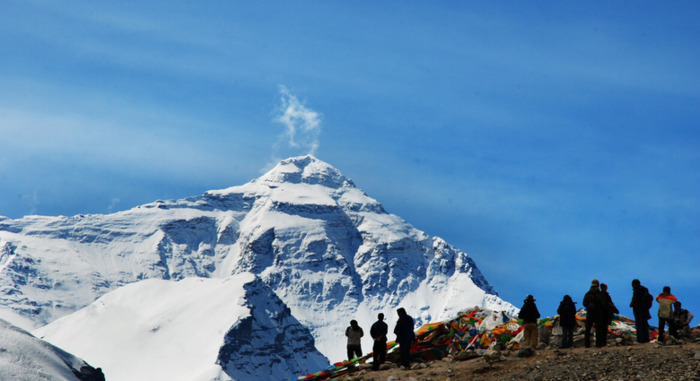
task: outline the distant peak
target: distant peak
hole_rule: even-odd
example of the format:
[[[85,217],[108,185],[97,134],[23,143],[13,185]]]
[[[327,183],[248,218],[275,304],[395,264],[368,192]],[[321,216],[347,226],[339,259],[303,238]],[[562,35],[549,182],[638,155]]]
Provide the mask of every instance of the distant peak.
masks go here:
[[[275,183],[316,184],[323,185],[328,187],[337,188],[347,185],[354,185],[351,181],[344,176],[340,171],[331,165],[310,155],[293,157],[281,161],[273,168],[258,179],[258,181],[268,183]]]

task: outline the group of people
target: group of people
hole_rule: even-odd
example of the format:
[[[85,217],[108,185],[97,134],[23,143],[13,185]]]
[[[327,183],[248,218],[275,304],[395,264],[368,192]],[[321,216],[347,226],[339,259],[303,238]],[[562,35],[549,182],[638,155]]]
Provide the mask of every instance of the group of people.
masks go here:
[[[595,328],[595,347],[602,347],[607,345],[607,332],[615,314],[620,313],[607,290],[607,285],[595,279],[591,283],[589,291],[585,294],[583,302],[586,312],[584,339],[585,347],[591,347],[591,331]],[[656,298],[658,304],[659,330],[658,341],[665,342],[665,325],[669,326],[669,334],[677,339],[690,334],[690,322],[694,317],[689,311],[685,310],[675,296],[671,294],[670,287],[666,286]],[[634,313],[638,343],[644,343],[649,342],[649,326],[648,321],[651,317],[650,310],[654,299],[646,287],[642,286],[639,279],[632,280],[633,296],[630,305]],[[561,348],[568,348],[573,346],[573,335],[578,326],[576,320],[576,304],[569,295],[565,295],[558,308],[559,320],[562,331],[562,337]],[[524,346],[536,347],[538,340],[537,320],[540,316],[533,295],[527,295],[518,317],[523,320]]]
[[[687,337],[690,333],[690,322],[694,316],[688,311],[682,308],[681,302],[672,294],[669,286],[664,286],[662,292],[655,299],[659,305],[658,312],[659,325],[658,326],[658,340],[662,342],[665,341],[665,326],[668,325],[670,335],[677,339],[682,336]],[[652,318],[649,311],[652,305],[653,298],[646,287],[642,286],[639,280],[636,279],[632,281],[632,286],[634,291],[632,301],[630,304],[633,310],[636,324],[638,342],[643,343],[649,341],[649,327],[648,320]]]
[[[586,310],[584,341],[585,347],[591,347],[591,331],[595,328],[595,346],[600,347],[607,345],[607,330],[615,315],[619,312],[607,290],[607,285],[594,279],[583,299],[583,305]],[[659,331],[658,340],[665,341],[665,325],[669,326],[669,334],[676,338],[690,335],[690,322],[693,318],[692,314],[681,307],[681,303],[672,293],[667,285],[655,299],[658,304]],[[632,283],[633,295],[630,305],[634,313],[638,343],[649,342],[649,326],[648,321],[651,317],[650,310],[654,300],[646,287],[642,286],[638,279],[634,279]],[[416,337],[414,330],[414,319],[402,308],[398,308],[398,318],[394,331],[399,348],[400,366],[407,369],[410,364],[410,348]],[[537,348],[539,334],[537,324],[540,315],[532,295],[527,295],[518,316],[523,322],[523,346]],[[573,336],[578,326],[576,320],[577,307],[570,295],[565,295],[557,310],[562,331],[561,348],[569,348],[573,346]],[[385,361],[387,352],[387,340],[388,326],[384,321],[384,313],[378,313],[378,320],[370,327],[370,335],[373,340],[373,367],[376,371]],[[365,333],[356,320],[352,320],[346,330],[348,360],[362,356],[361,339]]]
[[[401,367],[405,369],[410,367],[410,349],[412,344],[416,339],[414,331],[414,321],[412,317],[408,315],[404,308],[397,309],[398,320],[395,326],[394,331],[399,348],[400,362]],[[378,370],[380,365],[385,362],[387,351],[387,340],[388,326],[384,321],[384,313],[378,313],[378,320],[370,327],[370,335],[373,340],[373,369]],[[347,353],[348,359],[353,359],[362,356],[361,339],[364,335],[363,329],[359,326],[356,320],[351,320],[350,325],[346,330],[345,334],[347,338]]]

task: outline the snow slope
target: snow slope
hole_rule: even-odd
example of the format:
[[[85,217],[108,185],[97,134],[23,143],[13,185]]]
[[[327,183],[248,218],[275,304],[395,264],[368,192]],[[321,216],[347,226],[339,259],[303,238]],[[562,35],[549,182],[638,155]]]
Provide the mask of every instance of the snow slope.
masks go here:
[[[315,349],[310,333],[293,318],[288,308],[253,274],[243,273],[223,279],[187,278],[177,282],[153,279],[134,283],[107,294],[86,308],[56,321],[35,331],[38,336],[75,353],[81,353],[91,362],[100,364],[108,380],[114,381],[145,380],[191,381],[202,380],[275,380],[290,379],[297,375],[325,367],[329,361]]]
[[[0,319],[0,380],[26,381],[47,380],[55,380],[80,381],[73,370],[80,372],[81,368],[86,372],[95,370],[84,361],[48,343],[38,339],[26,331],[9,323],[4,320]]]
[[[428,236],[397,216],[386,212],[380,203],[368,196],[334,167],[310,155],[284,160],[263,176],[246,184],[179,200],[159,201],[114,214],[48,217],[30,216],[15,220],[0,218],[0,306],[8,307],[40,326],[85,307],[104,294],[121,286],[146,279],[180,280],[188,277],[223,278],[246,272],[256,274],[290,309],[294,317],[311,331],[318,349],[333,362],[344,359],[345,354],[343,331],[352,318],[368,329],[378,312],[384,312],[391,325],[396,307],[403,306],[416,320],[416,324],[449,318],[465,307],[476,306],[496,310],[516,311],[515,307],[500,299],[469,256],[437,237]],[[364,338],[363,347],[371,348],[370,338]]]

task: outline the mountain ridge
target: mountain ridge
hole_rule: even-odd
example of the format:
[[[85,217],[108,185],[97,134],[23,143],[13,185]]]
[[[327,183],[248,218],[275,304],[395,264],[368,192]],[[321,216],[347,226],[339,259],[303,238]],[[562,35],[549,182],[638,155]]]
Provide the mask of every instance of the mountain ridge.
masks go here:
[[[189,277],[222,278],[246,272],[254,273],[277,294],[302,324],[310,329],[320,351],[333,361],[344,355],[344,348],[337,342],[351,316],[367,326],[380,311],[387,314],[400,305],[411,311],[418,324],[449,317],[466,304],[492,309],[515,311],[515,306],[500,299],[470,256],[437,237],[432,237],[416,229],[398,216],[387,213],[378,201],[368,196],[338,170],[313,156],[285,159],[266,174],[248,183],[177,200],[160,200],[117,213],[52,217],[28,216],[18,220],[0,219],[0,304],[32,319],[39,326],[81,309],[108,292],[127,284],[147,279],[181,280]]]

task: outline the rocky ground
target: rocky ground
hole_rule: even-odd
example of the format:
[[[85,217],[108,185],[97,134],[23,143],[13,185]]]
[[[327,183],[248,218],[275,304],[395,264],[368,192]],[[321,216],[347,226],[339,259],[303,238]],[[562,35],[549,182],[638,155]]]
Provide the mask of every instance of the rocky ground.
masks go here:
[[[503,380],[595,380],[599,381],[612,380],[700,380],[700,343],[696,341],[663,345],[658,343],[623,345],[612,345],[602,348],[584,348],[560,349],[553,347],[542,348],[529,357],[519,357],[519,352],[511,351],[493,352],[460,361],[449,358],[443,360],[413,364],[412,369],[402,370],[393,365],[385,364],[382,370],[363,369],[351,375],[344,376],[341,380],[363,381],[437,381],[482,380],[486,381]]]

